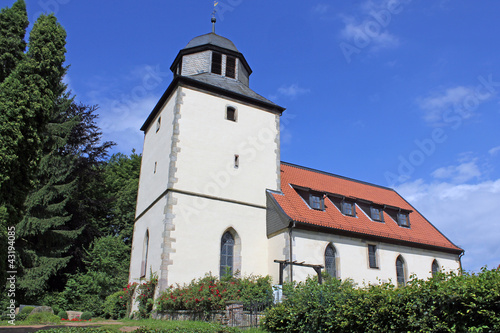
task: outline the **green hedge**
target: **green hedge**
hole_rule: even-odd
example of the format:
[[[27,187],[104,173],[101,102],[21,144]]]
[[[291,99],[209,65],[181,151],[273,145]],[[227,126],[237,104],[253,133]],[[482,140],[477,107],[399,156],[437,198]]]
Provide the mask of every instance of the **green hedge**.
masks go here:
[[[116,330],[102,328],[80,327],[60,327],[62,328],[43,329],[38,331],[38,332],[45,333],[116,333]]]
[[[286,301],[268,310],[262,324],[265,329],[272,332],[427,332],[500,332],[500,269],[490,270],[483,269],[479,274],[440,274],[429,280],[412,279],[405,287],[397,288],[389,283],[358,289],[352,282],[329,279],[319,286],[316,279],[310,279],[293,287],[285,286]]]

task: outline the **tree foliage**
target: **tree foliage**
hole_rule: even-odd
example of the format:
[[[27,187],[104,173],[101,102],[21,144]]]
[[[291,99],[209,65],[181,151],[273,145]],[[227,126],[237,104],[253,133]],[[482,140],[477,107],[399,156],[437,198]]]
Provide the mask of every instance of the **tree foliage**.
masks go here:
[[[27,14],[25,0],[18,0],[13,4],[11,8],[3,8],[0,12],[0,84],[4,81],[16,67],[19,61],[23,59],[25,55],[26,44],[25,39],[26,29],[29,25]]]
[[[37,297],[45,291],[61,288],[66,280],[65,274],[77,272],[79,268],[83,268],[82,258],[83,250],[98,233],[93,224],[97,214],[104,214],[105,204],[95,189],[101,178],[103,161],[111,142],[99,143],[101,134],[95,122],[95,107],[74,104],[64,96],[60,103],[61,109],[54,115],[42,136],[44,138],[43,153],[38,166],[35,184],[26,201],[26,213],[23,219],[18,225],[23,273],[19,281],[19,288],[24,290],[27,300]]]
[[[28,23],[25,1],[18,0],[11,7],[0,10],[0,143],[0,242],[5,245],[7,226],[16,226],[17,269],[18,273],[16,301],[26,303],[36,303],[48,300],[61,308],[68,304],[89,306],[102,303],[105,297],[126,283],[141,156],[133,152],[130,157],[119,153],[106,162],[108,150],[114,143],[102,141],[102,134],[96,123],[97,107],[75,103],[62,80],[65,74],[66,33],[54,15],[40,15],[31,30],[28,45],[24,39]],[[0,278],[5,279],[5,254],[1,251]],[[81,297],[76,297],[73,290],[81,290]],[[82,285],[89,287],[83,291]]]
[[[137,198],[138,184],[141,161],[141,156],[132,151],[130,156],[119,153],[112,155],[106,165],[104,171],[105,194],[109,203],[109,210],[105,220],[101,228],[102,233],[106,235],[116,235],[123,239],[127,244],[131,244],[135,214],[135,207]]]
[[[87,270],[85,273],[79,273],[72,275],[68,281],[64,290],[60,296],[65,300],[68,307],[82,311],[89,311],[96,315],[102,315],[104,311],[104,303],[108,295],[122,289],[128,278],[129,258],[130,247],[123,242],[119,237],[107,236],[95,240],[88,251],[86,251],[85,261]]]
[[[56,101],[64,88],[60,83],[67,69],[63,66],[65,58],[65,43],[66,33],[53,15],[46,16],[42,15],[35,23],[30,34],[29,48],[26,56],[0,85],[0,139],[2,143],[0,147],[0,201],[6,213],[7,222],[12,226],[18,221],[23,210],[24,201],[31,185],[31,181],[41,153],[43,139],[41,135],[54,111]]]

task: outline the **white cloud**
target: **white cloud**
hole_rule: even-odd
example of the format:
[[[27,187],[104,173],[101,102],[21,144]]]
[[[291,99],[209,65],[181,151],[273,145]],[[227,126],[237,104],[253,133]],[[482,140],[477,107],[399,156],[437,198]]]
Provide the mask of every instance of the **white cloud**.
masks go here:
[[[402,184],[395,189],[404,197],[446,236],[453,242],[465,250],[465,255],[462,259],[464,269],[478,271],[481,267],[486,265],[490,268],[496,268],[500,263],[500,248],[498,244],[500,237],[500,220],[497,213],[500,196],[500,179],[491,181],[478,182],[473,184],[454,184],[447,182],[439,182],[427,183],[421,179],[411,182]]]
[[[375,28],[380,26],[375,24],[373,20],[366,20],[360,23],[350,16],[344,19],[345,26],[340,33],[341,37],[354,44],[355,47],[361,48],[370,47],[371,50],[376,51],[385,48],[391,48],[399,45],[399,39],[394,35],[385,30],[378,30]]]
[[[460,85],[444,89],[440,89],[424,97],[417,98],[417,103],[424,112],[424,120],[433,125],[442,125],[455,123],[457,127],[463,119],[467,119],[473,116],[480,105],[492,99],[497,93],[492,89],[490,81],[492,80],[491,75],[487,78],[478,76],[479,85],[475,87]],[[457,123],[457,117],[460,118]]]
[[[499,153],[500,153],[500,146],[498,146],[493,148],[492,148],[488,151],[491,156],[495,156],[496,155]]]
[[[463,86],[457,86],[433,93],[427,97],[417,99],[419,106],[425,111],[424,118],[428,123],[441,123],[443,120],[444,113],[451,108],[458,111],[463,118],[466,119],[471,117],[475,108],[476,107],[465,107],[464,102],[468,98],[474,96],[474,91],[472,88]]]
[[[359,50],[367,48],[371,51],[377,51],[381,49],[397,47],[400,43],[399,38],[388,30],[390,24],[395,15],[403,9],[400,5],[397,11],[392,10],[392,15],[389,8],[394,9],[393,0],[374,1],[369,0],[362,3],[359,7],[359,12],[350,15],[340,14],[345,26],[340,32],[340,37],[353,47]]]
[[[297,84],[290,84],[292,85],[285,86],[285,85],[278,88],[278,93],[287,97],[294,98],[300,95],[302,95],[310,92],[310,89],[303,88],[301,87]]]
[[[313,14],[317,14],[322,15],[327,13],[331,7],[330,5],[324,3],[320,3],[313,6],[311,10]]]
[[[432,176],[437,179],[444,180],[448,179],[453,183],[462,183],[466,182],[475,178],[478,179],[482,174],[478,167],[476,163],[478,159],[474,159],[474,160],[462,163],[458,165],[454,165],[440,168],[436,170],[432,173]]]

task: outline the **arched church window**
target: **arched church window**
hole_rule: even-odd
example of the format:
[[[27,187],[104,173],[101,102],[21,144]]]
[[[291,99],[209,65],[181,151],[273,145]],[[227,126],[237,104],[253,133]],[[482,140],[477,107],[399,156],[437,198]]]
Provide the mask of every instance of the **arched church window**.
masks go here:
[[[233,276],[234,260],[234,252],[235,240],[232,234],[227,230],[223,235],[221,239],[220,265],[220,276],[222,277],[228,275]]]
[[[437,261],[438,260],[433,260],[431,269],[432,273],[432,276],[435,276],[439,271],[439,265]]]
[[[325,269],[326,273],[335,278],[337,277],[336,266],[336,252],[334,247],[330,244],[326,247],[325,254]]]
[[[401,255],[397,257],[396,264],[397,282],[398,286],[404,286],[406,282],[405,275],[405,264],[403,259]]]
[[[141,266],[141,274],[140,276],[141,278],[146,276],[147,266],[148,255],[149,239],[149,232],[147,229],[145,236],[143,246],[143,252]]]

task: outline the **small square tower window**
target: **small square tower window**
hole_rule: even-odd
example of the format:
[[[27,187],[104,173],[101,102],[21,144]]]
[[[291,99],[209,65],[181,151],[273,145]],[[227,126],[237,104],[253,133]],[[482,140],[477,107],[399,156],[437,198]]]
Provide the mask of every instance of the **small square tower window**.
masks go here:
[[[211,71],[212,73],[221,75],[222,71],[222,54],[217,52],[212,52],[212,58]]]
[[[226,77],[235,78],[236,74],[236,58],[231,56],[227,56],[226,59],[226,73],[225,75]]]
[[[162,116],[158,117],[156,125],[156,132],[158,132],[161,126],[161,117]]]
[[[226,119],[232,121],[236,122],[237,118],[236,108],[229,106],[226,109]]]

